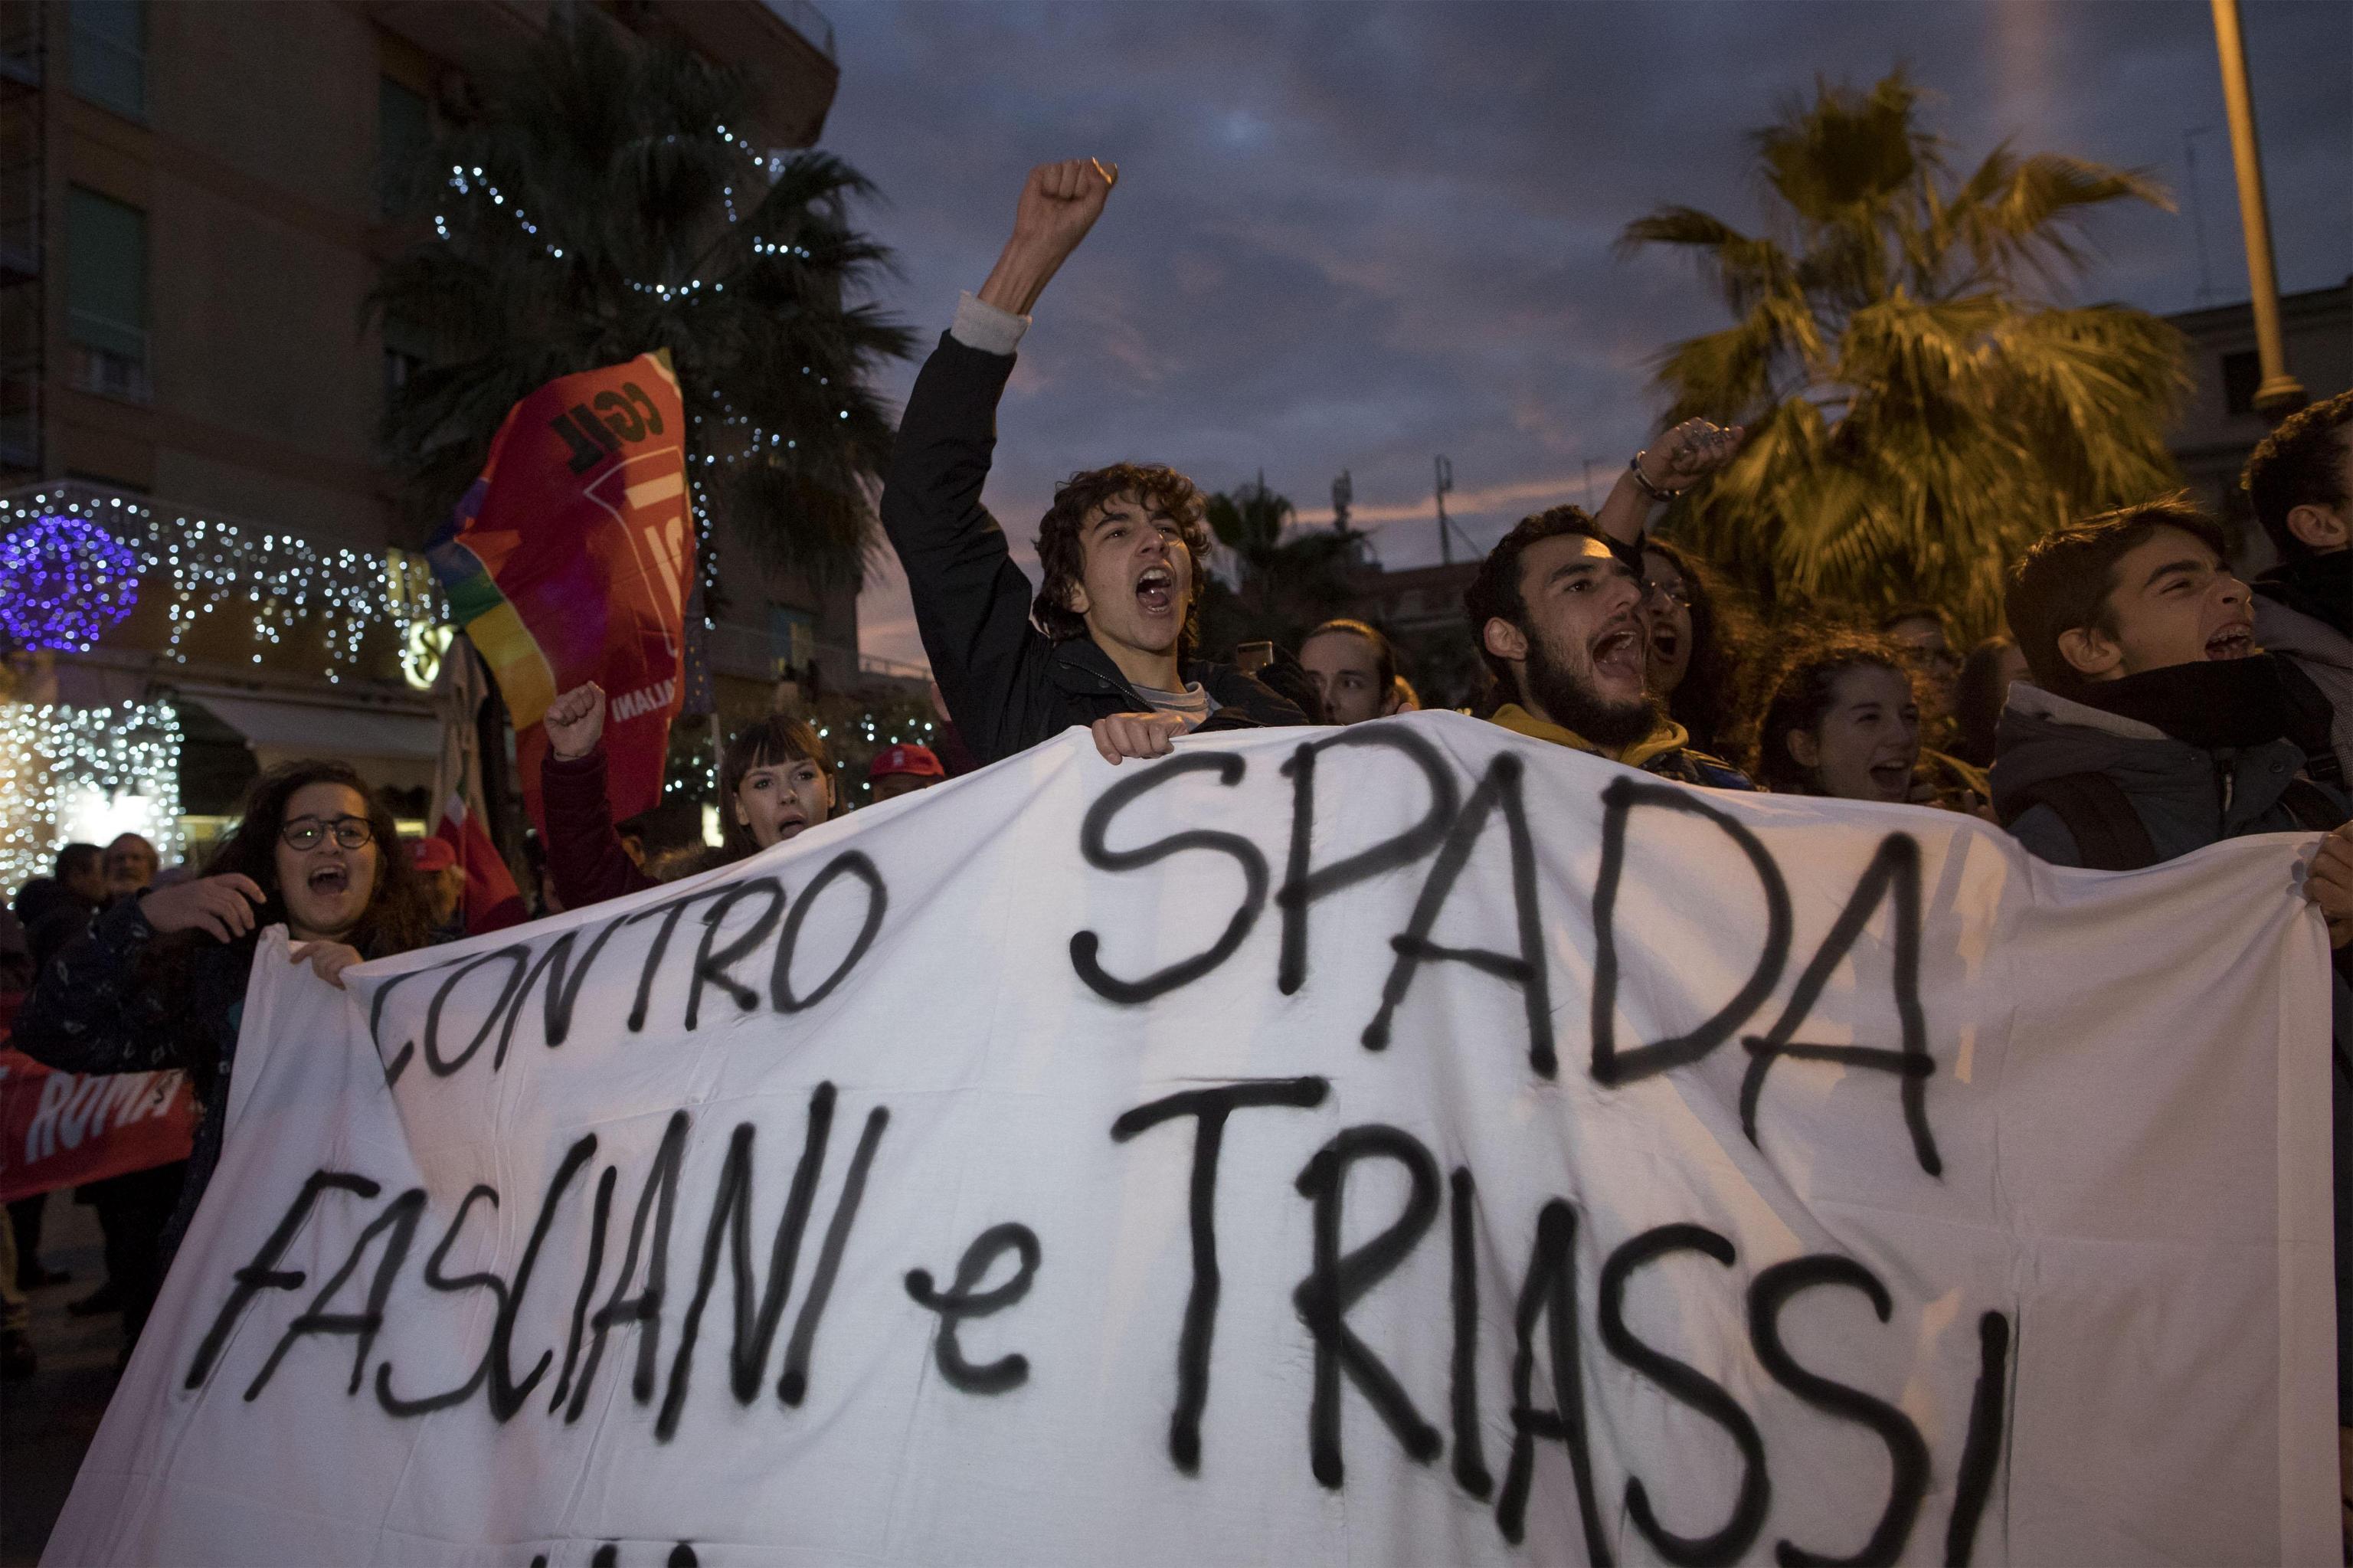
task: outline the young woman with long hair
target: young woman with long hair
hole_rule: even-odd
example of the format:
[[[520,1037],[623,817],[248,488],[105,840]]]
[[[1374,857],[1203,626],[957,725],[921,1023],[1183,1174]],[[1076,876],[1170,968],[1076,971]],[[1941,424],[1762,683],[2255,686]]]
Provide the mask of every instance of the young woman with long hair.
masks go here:
[[[430,921],[424,888],[399,844],[393,817],[354,770],[341,762],[301,760],[266,770],[252,786],[237,828],[212,853],[204,875],[118,902],[47,964],[15,1021],[13,1044],[51,1067],[87,1075],[185,1069],[202,1107],[181,1199],[163,1232],[153,1279],[124,1281],[126,1334],[133,1337],[219,1159],[244,1001],[262,927],[284,923],[292,939],[292,958],[339,987],[344,968],[425,945]]]

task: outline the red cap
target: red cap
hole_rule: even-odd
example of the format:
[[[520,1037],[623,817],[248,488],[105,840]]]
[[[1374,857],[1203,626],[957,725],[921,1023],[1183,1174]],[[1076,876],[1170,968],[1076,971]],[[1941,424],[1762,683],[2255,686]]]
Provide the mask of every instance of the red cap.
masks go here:
[[[869,767],[870,782],[890,775],[903,774],[937,778],[944,778],[944,769],[935,754],[928,747],[919,745],[900,744],[888,747],[876,754]]]
[[[456,849],[447,840],[433,836],[406,840],[411,863],[420,873],[435,873],[453,867],[459,863]]]

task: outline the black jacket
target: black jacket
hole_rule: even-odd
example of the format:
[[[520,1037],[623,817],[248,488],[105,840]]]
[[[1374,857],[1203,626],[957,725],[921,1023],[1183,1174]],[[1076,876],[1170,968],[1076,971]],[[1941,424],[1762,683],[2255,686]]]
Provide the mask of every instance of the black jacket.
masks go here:
[[[1012,558],[1004,533],[981,502],[996,440],[995,411],[1016,360],[971,347],[945,334],[917,378],[902,418],[881,505],[881,521],[907,576],[922,640],[957,729],[981,764],[994,762],[1063,732],[1115,714],[1150,708],[1091,638],[1052,642],[1029,620],[1032,584]],[[1302,711],[1259,682],[1228,666],[1190,662],[1182,677],[1200,683],[1219,707],[1204,728],[1305,724]]]
[[[82,1074],[111,1074],[177,1068],[189,1071],[202,1107],[179,1202],[161,1236],[159,1270],[168,1268],[220,1158],[232,1066],[256,943],[253,933],[229,943],[191,943],[187,969],[173,988],[159,987],[142,972],[142,961],[156,937],[135,899],[127,899],[110,909],[49,959],[15,1020],[12,1045],[50,1068]]]

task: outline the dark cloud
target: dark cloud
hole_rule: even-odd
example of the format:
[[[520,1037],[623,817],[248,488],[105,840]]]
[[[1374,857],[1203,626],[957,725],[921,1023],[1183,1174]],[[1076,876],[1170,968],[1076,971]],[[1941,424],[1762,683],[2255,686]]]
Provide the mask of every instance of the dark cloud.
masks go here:
[[[2182,132],[2197,128],[2207,263],[2221,298],[2244,297],[2244,269],[2208,5],[2201,3],[1784,3],[1454,4],[846,5],[834,9],[843,80],[825,143],[872,177],[889,200],[868,216],[903,269],[887,302],[929,334],[988,270],[1028,165],[1082,153],[1121,163],[1124,180],[1101,227],[1044,299],[1005,409],[990,503],[1023,540],[1061,473],[1127,456],[1169,461],[1214,488],[1259,473],[1314,514],[1343,467],[1391,566],[1436,557],[1428,490],[1433,453],[1453,460],[1457,514],[1482,539],[1545,500],[1581,498],[1588,459],[1600,490],[1651,426],[1650,363],[1667,342],[1723,324],[1720,308],[1691,271],[1665,255],[1618,259],[1611,245],[1625,222],[1666,201],[1703,207],[1741,225],[1759,216],[1743,136],[1820,77],[1863,85],[1901,63],[1935,96],[1929,117],[1967,165],[2001,141],[2153,171],[2187,200]],[[2353,271],[2353,8],[2334,0],[2251,0],[2244,7],[2283,288],[2327,287]],[[2196,302],[2200,266],[2189,217],[2119,209],[2093,228],[2102,260],[2077,292],[2170,312]],[[860,606],[871,652],[921,657],[894,571],[871,586]]]

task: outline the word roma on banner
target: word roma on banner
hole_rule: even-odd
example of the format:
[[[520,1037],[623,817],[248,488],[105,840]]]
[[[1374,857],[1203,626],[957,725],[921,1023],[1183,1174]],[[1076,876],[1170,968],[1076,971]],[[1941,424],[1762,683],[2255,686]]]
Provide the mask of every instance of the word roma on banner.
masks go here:
[[[223,1166],[50,1548],[53,1562],[353,1561],[675,1562],[1974,1562],[2115,1561],[2160,1538],[2184,1558],[2316,1559],[2334,1552],[2327,1375],[2284,1351],[2330,1345],[2325,945],[2281,874],[2293,842],[2237,843],[2132,878],[2052,871],[1957,815],[1690,790],[1443,714],[1346,729],[1192,740],[1164,763],[1111,770],[1069,739],[686,883],[479,941],[355,969],[349,1001],[286,965],[257,964]]]
[[[57,1072],[14,1050],[0,1048],[0,1202],[185,1160],[192,1147],[196,1114],[185,1075],[177,1070],[95,1076]]]

